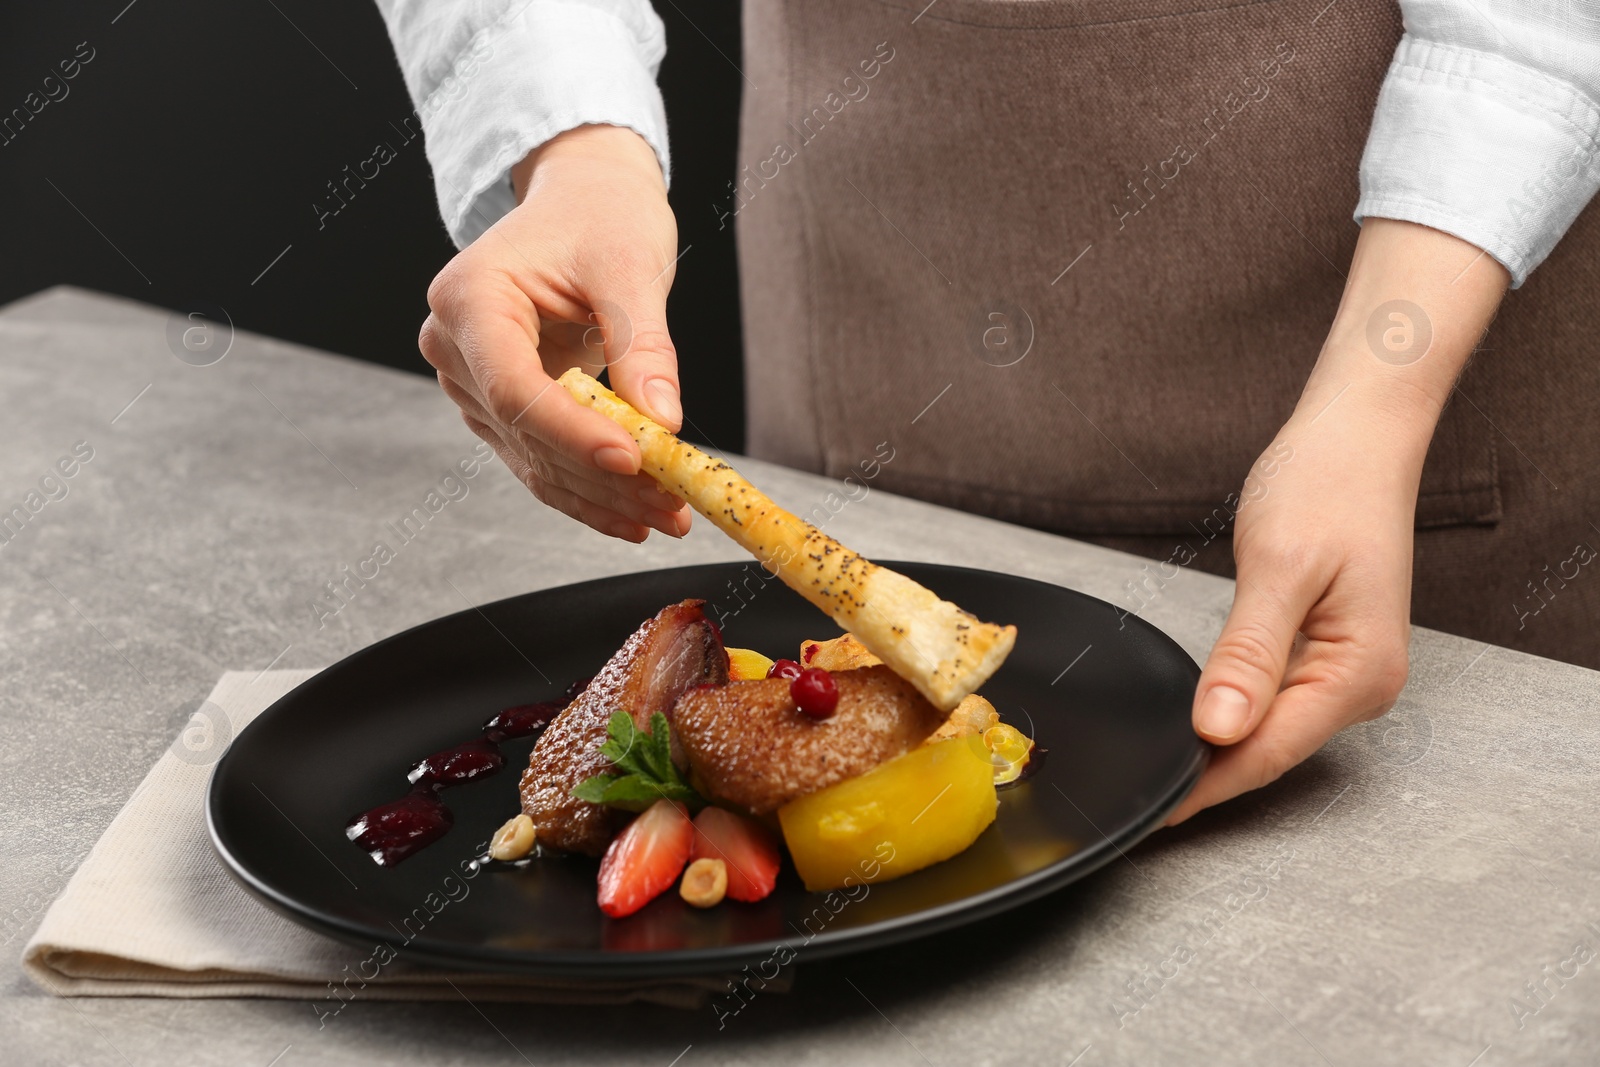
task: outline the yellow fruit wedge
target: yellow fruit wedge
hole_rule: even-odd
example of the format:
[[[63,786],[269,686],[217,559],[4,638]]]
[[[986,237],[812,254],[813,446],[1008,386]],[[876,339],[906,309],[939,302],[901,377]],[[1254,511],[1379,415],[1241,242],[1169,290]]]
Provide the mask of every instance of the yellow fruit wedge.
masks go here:
[[[765,678],[774,661],[756,651],[742,648],[728,647],[727,651],[730,666],[729,675],[731,681],[761,680]]]
[[[997,803],[992,755],[980,736],[972,735],[921,746],[868,772],[792,802],[779,809],[778,816],[791,857],[808,890],[819,891],[897,878],[956,855],[971,845],[996,817]]]

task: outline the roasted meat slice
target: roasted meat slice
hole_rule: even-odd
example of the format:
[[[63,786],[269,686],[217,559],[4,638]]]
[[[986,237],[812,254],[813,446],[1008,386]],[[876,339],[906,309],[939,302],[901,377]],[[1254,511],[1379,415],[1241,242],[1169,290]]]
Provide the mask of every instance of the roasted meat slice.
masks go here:
[[[879,665],[833,673],[840,697],[833,716],[818,722],[799,712],[789,692],[789,681],[781,678],[736,682],[718,688],[690,691],[678,700],[672,722],[697,786],[709,798],[759,814],[774,811],[789,801],[869,771],[881,763],[916,748],[945,721],[946,716],[887,666]]]
[[[637,725],[646,729],[654,712],[669,713],[681,694],[699,685],[723,685],[727,680],[728,660],[715,626],[704,616],[701,600],[687,600],[664,609],[635,632],[570,705],[554,720],[536,744],[520,783],[522,810],[533,821],[540,845],[592,855],[602,854],[619,824],[617,813],[571,796],[572,788],[589,777],[611,770],[611,764],[596,750],[606,740],[608,723],[615,710],[628,710]]]

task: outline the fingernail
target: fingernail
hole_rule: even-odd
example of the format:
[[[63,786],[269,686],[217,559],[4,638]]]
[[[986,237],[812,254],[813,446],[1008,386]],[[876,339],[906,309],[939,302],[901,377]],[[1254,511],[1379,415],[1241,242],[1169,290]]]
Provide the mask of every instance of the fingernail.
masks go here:
[[[645,390],[652,408],[661,419],[669,423],[681,423],[682,413],[678,390],[672,383],[664,379],[656,378],[647,383]]]
[[[624,540],[633,541],[637,539],[637,529],[634,524],[624,521],[618,521],[608,527],[608,533],[612,536]]]
[[[635,474],[638,470],[632,455],[625,449],[615,446],[603,446],[594,452],[594,464],[601,469],[615,474]]]
[[[1250,716],[1249,700],[1242,692],[1227,686],[1219,685],[1212,688],[1203,699],[1198,712],[1196,725],[1200,733],[1219,741],[1231,740],[1245,728]]]

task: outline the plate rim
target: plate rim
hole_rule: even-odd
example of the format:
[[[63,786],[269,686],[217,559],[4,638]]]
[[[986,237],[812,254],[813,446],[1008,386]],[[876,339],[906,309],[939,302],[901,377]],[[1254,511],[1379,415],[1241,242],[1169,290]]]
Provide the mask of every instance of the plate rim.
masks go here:
[[[726,946],[640,951],[592,949],[556,951],[434,945],[419,936],[398,949],[412,959],[434,965],[531,976],[586,978],[664,978],[735,972],[741,965],[770,957],[787,945],[810,961],[883,948],[998,915],[1060,889],[1105,866],[1152,833],[1191,791],[1211,759],[1212,746],[1196,735],[1194,752],[1165,795],[1141,817],[1110,835],[1096,827],[1100,840],[1031,873],[959,899],[859,927],[824,931],[808,939],[777,939]],[[390,942],[375,929],[328,914],[266,884],[229,850],[217,825],[220,796],[217,779],[240,741],[276,708],[335,668],[376,653],[416,631],[528,597],[597,583],[696,570],[748,566],[749,560],[698,563],[613,574],[530,590],[419,622],[371,643],[315,672],[269,705],[236,734],[208,776],[204,809],[207,837],[226,870],[260,902],[294,922],[352,945]],[[878,563],[891,569],[912,568],[1007,579],[1042,586],[1115,611],[1115,605],[1079,590],[1026,576],[956,564],[884,559]],[[1202,669],[1174,638],[1140,616],[1129,613],[1133,623],[1170,648],[1198,681]]]

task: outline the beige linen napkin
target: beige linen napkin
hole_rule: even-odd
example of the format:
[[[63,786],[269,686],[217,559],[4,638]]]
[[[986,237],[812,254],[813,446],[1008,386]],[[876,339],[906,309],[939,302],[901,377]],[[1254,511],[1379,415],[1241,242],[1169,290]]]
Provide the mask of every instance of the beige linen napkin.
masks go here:
[[[203,802],[211,768],[229,741],[265,708],[316,671],[282,670],[257,673],[227,671],[177,742],[165,752],[77,870],[24,949],[23,966],[33,980],[52,994],[70,996],[268,997],[312,1000],[320,1013],[338,1011],[347,1000],[475,1000],[580,1003],[648,1002],[696,1008],[727,987],[726,976],[648,981],[578,981],[444,970],[395,960],[370,982],[345,984],[367,952],[299,926],[258,903],[223,867],[208,838]]]

